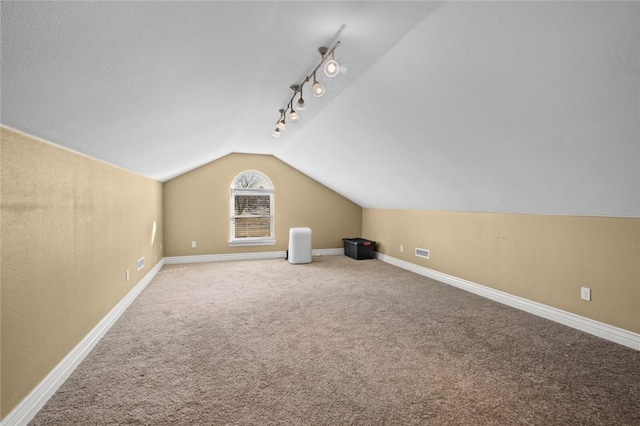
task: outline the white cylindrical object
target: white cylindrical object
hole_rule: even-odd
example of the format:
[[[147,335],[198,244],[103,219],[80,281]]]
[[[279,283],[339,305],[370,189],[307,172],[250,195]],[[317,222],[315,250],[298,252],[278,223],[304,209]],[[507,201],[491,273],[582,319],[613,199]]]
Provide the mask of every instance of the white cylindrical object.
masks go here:
[[[288,261],[292,264],[297,264],[312,263],[312,232],[310,228],[306,227],[296,227],[294,228],[290,228],[289,239]]]

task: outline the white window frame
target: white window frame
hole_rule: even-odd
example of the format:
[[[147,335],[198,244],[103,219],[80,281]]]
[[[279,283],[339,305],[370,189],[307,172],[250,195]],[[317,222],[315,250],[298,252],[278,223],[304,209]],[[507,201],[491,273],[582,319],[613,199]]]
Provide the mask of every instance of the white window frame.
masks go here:
[[[245,170],[234,178],[231,185],[230,198],[230,235],[229,246],[233,247],[244,246],[263,246],[276,244],[275,233],[275,190],[271,181],[264,173],[254,170]],[[235,237],[235,222],[236,218],[235,211],[235,197],[238,195],[268,195],[270,204],[269,215],[270,222],[269,237]],[[248,173],[257,174],[263,178],[269,188],[237,188],[236,183],[240,177]]]

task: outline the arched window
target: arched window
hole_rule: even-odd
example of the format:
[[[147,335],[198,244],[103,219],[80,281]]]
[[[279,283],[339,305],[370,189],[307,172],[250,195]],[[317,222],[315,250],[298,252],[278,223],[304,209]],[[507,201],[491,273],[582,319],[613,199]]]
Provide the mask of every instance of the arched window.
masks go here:
[[[231,187],[231,231],[230,246],[259,245],[275,245],[274,226],[274,196],[275,190],[269,178],[261,172],[253,170],[241,172],[233,181]]]

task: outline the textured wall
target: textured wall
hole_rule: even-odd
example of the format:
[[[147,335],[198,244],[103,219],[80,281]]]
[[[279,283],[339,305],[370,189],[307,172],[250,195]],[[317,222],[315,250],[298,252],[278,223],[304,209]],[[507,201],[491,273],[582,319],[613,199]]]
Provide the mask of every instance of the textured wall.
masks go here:
[[[162,257],[162,184],[155,181],[3,128],[1,132],[1,347],[1,417],[6,416],[92,329]],[[146,265],[140,272],[136,271],[136,260],[144,255]],[[125,280],[125,270],[130,270],[130,281]],[[152,236],[154,221],[158,230]]]
[[[377,250],[388,255],[518,296],[638,333],[640,328],[640,219],[625,218],[532,215],[369,209],[363,209],[363,235],[379,242]],[[592,302],[579,299],[581,286],[592,288]],[[430,250],[430,260],[418,258],[414,255],[415,246]],[[400,245],[404,245],[404,252],[400,252]]]
[[[165,238],[165,255],[170,256],[215,254],[226,253],[287,250],[288,244],[289,227],[307,226],[312,229],[313,249],[342,247],[342,238],[361,235],[361,208],[355,204],[271,156],[262,155],[232,154],[166,182],[164,186]],[[275,231],[277,246],[229,247],[230,231],[230,187],[233,179],[244,170],[258,170],[270,178],[275,188]],[[197,249],[190,248],[193,240],[197,241]]]

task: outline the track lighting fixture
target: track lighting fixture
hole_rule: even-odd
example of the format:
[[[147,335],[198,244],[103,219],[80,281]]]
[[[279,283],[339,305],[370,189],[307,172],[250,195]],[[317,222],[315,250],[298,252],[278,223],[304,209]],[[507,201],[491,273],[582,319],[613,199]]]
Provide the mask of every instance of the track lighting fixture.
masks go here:
[[[281,130],[283,130],[286,128],[285,115],[285,111],[284,109],[280,109],[279,111],[281,115],[279,120],[277,123],[277,128]]]
[[[279,113],[280,111],[280,117],[276,123],[276,126],[274,130],[273,135],[275,137],[280,137],[281,131],[285,129],[286,125],[284,118],[285,114],[285,110],[280,108]]]
[[[314,96],[316,97],[320,97],[324,95],[326,91],[325,87],[321,83],[316,80],[315,71],[314,74],[314,83],[312,87],[312,91]]]
[[[340,40],[330,49],[323,47],[318,48],[321,58],[320,62],[304,79],[300,84],[291,85],[290,88],[293,93],[285,109],[279,109],[280,117],[276,123],[276,127],[273,133],[273,137],[280,137],[282,132],[286,127],[286,115],[289,111],[289,117],[292,122],[299,120],[300,116],[294,108],[294,99],[299,92],[299,98],[296,104],[296,109],[303,112],[306,108],[303,96],[303,90],[304,84],[309,82],[313,77],[312,92],[315,97],[321,97],[326,93],[326,89],[324,85],[317,81],[316,74],[319,68],[324,65],[323,71],[326,76],[330,77],[334,77],[338,75],[340,71],[340,67],[334,56],[335,49],[340,45]]]
[[[324,72],[327,77],[331,77],[331,78],[335,77],[339,74],[340,70],[340,68],[338,62],[334,59],[333,52],[331,54],[332,57],[331,60],[327,61],[324,66]]]
[[[302,92],[300,96],[300,97],[297,103],[297,106],[298,110],[302,111],[306,109],[305,103],[303,98],[302,97]]]
[[[299,120],[299,116],[297,112],[293,109],[293,98],[297,92],[299,89],[300,91],[300,86],[296,85],[293,85],[289,87],[293,93],[293,95],[292,99],[291,99],[288,107],[290,111],[289,116],[291,121],[295,122],[295,121]]]
[[[303,100],[302,88],[304,84],[304,82],[300,87],[299,93],[300,91],[300,96],[297,103],[297,109],[300,111],[304,111],[306,108],[304,98]],[[295,92],[294,95],[295,97]]]

